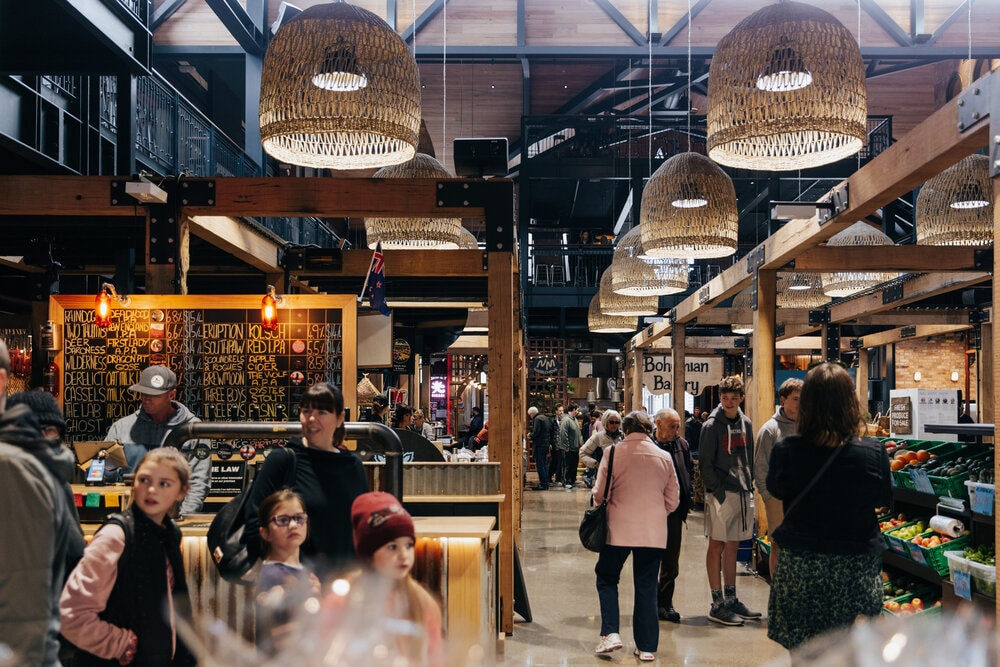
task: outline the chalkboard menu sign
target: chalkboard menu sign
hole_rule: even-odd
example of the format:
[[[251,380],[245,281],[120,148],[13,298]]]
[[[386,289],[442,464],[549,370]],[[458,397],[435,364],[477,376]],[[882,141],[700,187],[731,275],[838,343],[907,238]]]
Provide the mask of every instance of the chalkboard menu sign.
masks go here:
[[[60,398],[66,415],[69,440],[102,440],[113,421],[132,413],[138,407],[138,396],[128,389],[148,365],[163,364],[174,370],[178,378],[177,399],[205,421],[290,421],[296,419],[299,399],[309,385],[320,380],[342,387],[348,407],[355,403],[356,300],[353,296],[287,295],[279,306],[278,330],[265,332],[260,322],[260,296],[134,296],[127,307],[115,307],[110,327],[102,328],[95,324],[92,296],[55,295],[50,300],[50,316],[62,329],[63,344],[56,361],[62,373]],[[351,381],[344,388],[344,377]]]

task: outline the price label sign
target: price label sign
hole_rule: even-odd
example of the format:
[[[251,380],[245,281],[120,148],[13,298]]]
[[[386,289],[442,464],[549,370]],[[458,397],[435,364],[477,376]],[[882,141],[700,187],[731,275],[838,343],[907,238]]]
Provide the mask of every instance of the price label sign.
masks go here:
[[[955,571],[953,577],[954,588],[956,596],[968,600],[972,600],[971,575],[969,572]]]
[[[994,512],[995,496],[995,491],[993,487],[981,486],[975,487],[975,497],[972,506],[973,512],[985,515],[993,516]]]
[[[933,487],[925,470],[911,470],[911,477],[914,483],[916,491],[923,493],[932,494],[934,493]]]

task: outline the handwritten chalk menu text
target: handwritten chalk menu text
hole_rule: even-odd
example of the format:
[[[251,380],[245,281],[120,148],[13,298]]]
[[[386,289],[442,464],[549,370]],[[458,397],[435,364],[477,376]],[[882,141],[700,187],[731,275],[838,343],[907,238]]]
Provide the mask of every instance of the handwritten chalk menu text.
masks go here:
[[[63,328],[63,347],[58,362],[63,372],[62,393],[69,440],[102,440],[112,422],[137,410],[139,396],[128,389],[148,365],[165,364],[178,376],[177,399],[205,421],[289,421],[297,419],[297,407],[304,390],[319,380],[342,386],[345,377],[354,380],[354,299],[350,298],[349,308],[279,307],[279,330],[270,333],[261,327],[259,299],[244,296],[232,297],[234,306],[249,301],[250,307],[175,307],[177,302],[219,301],[220,297],[139,297],[153,307],[115,308],[109,328],[96,326],[93,307],[62,307],[59,320]],[[354,386],[344,391],[353,403]],[[54,296],[52,301],[82,298]],[[296,301],[305,303],[306,296],[297,296]],[[345,329],[345,320],[350,320],[351,328]],[[338,298],[320,296],[321,301]],[[81,297],[93,304],[93,297]],[[350,332],[345,346],[345,330]]]

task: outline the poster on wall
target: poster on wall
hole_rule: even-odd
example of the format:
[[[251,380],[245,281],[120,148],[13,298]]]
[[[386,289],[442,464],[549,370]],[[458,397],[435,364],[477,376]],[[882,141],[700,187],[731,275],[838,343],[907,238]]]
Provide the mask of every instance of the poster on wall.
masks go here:
[[[413,349],[411,344],[412,338],[412,329],[408,327],[394,327],[392,350],[392,371],[404,375],[410,375],[414,374],[414,358]]]
[[[719,357],[685,357],[684,390],[697,397],[706,386],[717,384],[723,379],[723,359]],[[642,379],[646,390],[653,394],[663,394],[672,392],[673,374],[673,365],[672,354],[666,355],[644,355],[642,362]]]

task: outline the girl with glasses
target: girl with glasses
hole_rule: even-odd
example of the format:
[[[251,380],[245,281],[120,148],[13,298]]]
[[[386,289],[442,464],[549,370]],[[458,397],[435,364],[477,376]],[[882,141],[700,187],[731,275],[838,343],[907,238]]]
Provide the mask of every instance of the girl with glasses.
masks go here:
[[[303,567],[300,557],[300,548],[307,538],[309,521],[301,496],[288,489],[282,489],[266,497],[259,507],[259,531],[263,552],[263,560],[257,580],[256,598],[257,644],[260,649],[272,655],[284,645],[288,624],[296,605],[310,595],[319,593],[320,583],[316,576]]]

